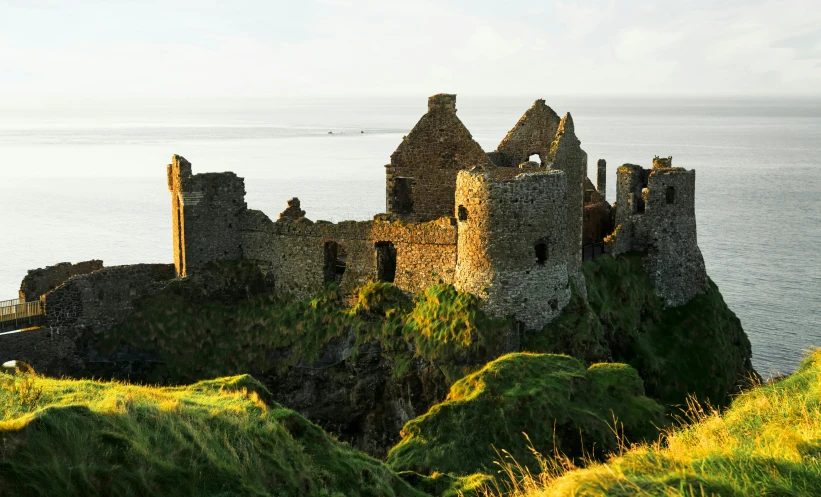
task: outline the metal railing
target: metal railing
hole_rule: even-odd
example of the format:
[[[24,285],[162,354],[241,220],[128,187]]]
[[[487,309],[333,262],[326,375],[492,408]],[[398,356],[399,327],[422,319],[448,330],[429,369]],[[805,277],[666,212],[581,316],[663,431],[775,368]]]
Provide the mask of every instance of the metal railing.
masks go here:
[[[19,298],[0,302],[0,324],[4,330],[18,326],[20,327],[38,325],[44,313],[43,303],[39,300],[28,302],[21,302]]]
[[[15,299],[0,301],[0,308],[14,306],[24,303],[23,299],[17,298]]]

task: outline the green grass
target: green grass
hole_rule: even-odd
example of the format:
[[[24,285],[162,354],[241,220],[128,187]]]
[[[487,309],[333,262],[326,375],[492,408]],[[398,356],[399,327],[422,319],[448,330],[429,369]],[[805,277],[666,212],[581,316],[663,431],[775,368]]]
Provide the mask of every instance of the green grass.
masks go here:
[[[618,431],[631,440],[656,437],[657,427],[665,424],[662,407],[644,395],[642,383],[634,369],[622,364],[596,364],[586,368],[576,359],[562,355],[507,354],[452,385],[446,400],[404,426],[402,440],[389,453],[387,462],[395,470],[431,474],[436,472],[463,475],[493,472],[498,450],[505,450],[520,461],[529,458],[532,447],[547,454],[555,449],[571,457],[598,456],[620,448],[613,427],[618,426]]]
[[[727,405],[739,386],[756,374],[750,362],[751,347],[738,319],[727,306],[715,284],[711,280],[709,292],[696,297],[684,306],[665,309],[644,272],[640,255],[630,255],[617,258],[604,256],[583,265],[588,294],[587,301],[576,293],[561,317],[539,332],[531,333],[524,338],[523,351],[565,353],[589,362],[610,361],[627,363],[636,368],[644,382],[648,395],[672,406],[685,404],[689,395],[695,395],[700,402],[720,406]]]
[[[270,394],[260,384],[248,376],[222,378],[182,387],[161,388],[80,380],[59,380],[27,375],[10,376],[0,373],[0,496],[126,496],[130,495],[195,496],[423,496],[381,463],[338,442],[298,414],[268,401]]]
[[[794,374],[779,382],[755,388],[735,398],[729,409],[722,413],[693,408],[690,425],[674,430],[659,443],[638,446],[603,464],[594,464],[584,469],[569,472],[560,477],[534,478],[522,484],[510,495],[519,497],[556,496],[598,497],[603,496],[718,496],[727,497],[760,496],[821,496],[821,351],[815,351]]]
[[[299,299],[263,292],[240,299],[209,299],[200,297],[198,287],[209,284],[208,274],[195,279],[177,280],[161,292],[138,303],[138,309],[128,320],[100,339],[104,350],[111,352],[128,348],[154,353],[162,361],[149,376],[138,380],[168,383],[190,382],[205,378],[310,364],[317,360],[330,340],[352,334],[355,338],[354,354],[360,345],[376,340],[380,342],[384,354],[393,360],[395,376],[402,376],[415,357],[442,362],[453,381],[461,377],[471,361],[497,353],[507,323],[489,318],[481,311],[479,299],[471,295],[458,292],[450,285],[436,285],[411,298],[390,283],[378,282],[366,285],[360,289],[354,305],[350,306],[337,287],[331,286],[311,299]],[[89,370],[90,374],[105,376],[107,371]]]

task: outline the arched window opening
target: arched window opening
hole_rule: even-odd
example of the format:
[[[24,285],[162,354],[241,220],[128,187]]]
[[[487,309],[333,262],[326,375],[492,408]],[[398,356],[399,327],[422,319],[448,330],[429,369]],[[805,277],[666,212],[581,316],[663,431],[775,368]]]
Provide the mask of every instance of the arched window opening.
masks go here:
[[[459,206],[458,207],[458,219],[461,221],[466,221],[468,218],[468,212],[466,208],[462,205],[461,205]]]
[[[673,204],[675,201],[675,188],[672,186],[668,186],[666,189],[666,203],[669,204]]]
[[[324,281],[340,283],[346,269],[347,261],[347,254],[345,250],[341,245],[334,241],[325,242],[324,249]]]
[[[540,165],[538,166],[541,167],[542,163],[541,159],[539,154],[531,154],[528,158],[528,162],[534,162]]]
[[[375,244],[377,268],[377,279],[380,281],[393,283],[395,279],[396,269],[396,263],[397,259],[395,245],[391,242],[378,242]]]
[[[534,246],[536,258],[537,265],[544,265],[548,257],[548,245],[546,240],[541,239],[536,242]]]

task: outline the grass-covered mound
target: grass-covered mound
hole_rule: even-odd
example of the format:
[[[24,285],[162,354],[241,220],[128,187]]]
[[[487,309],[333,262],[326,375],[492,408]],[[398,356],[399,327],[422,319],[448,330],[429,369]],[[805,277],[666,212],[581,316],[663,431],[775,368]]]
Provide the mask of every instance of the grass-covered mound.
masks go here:
[[[528,334],[522,349],[537,352],[565,353],[589,362],[606,361],[624,362],[636,368],[644,382],[647,394],[669,405],[684,405],[689,394],[695,394],[700,401],[718,405],[727,405],[737,386],[755,374],[750,361],[752,347],[738,319],[725,303],[716,285],[711,280],[709,292],[696,297],[684,306],[665,309],[643,269],[641,257],[636,254],[618,257],[604,256],[583,265],[588,295],[587,300],[576,294],[560,318],[540,332]]]
[[[240,376],[200,382],[186,387],[158,388],[115,383],[50,379],[28,375],[13,376],[0,373],[0,496],[107,496],[111,495],[216,496],[422,496],[380,462],[338,442],[297,413],[264,400],[271,394],[249,376]]]
[[[636,495],[745,497],[750,496],[821,496],[821,351],[815,351],[794,374],[782,381],[753,389],[736,398],[729,409],[722,413],[693,412],[694,423],[672,433],[661,443],[639,446],[612,460],[569,473],[544,485],[522,485],[531,488],[516,494],[531,496],[621,496]]]
[[[481,309],[481,301],[473,295],[457,292],[452,285],[436,285],[411,298],[390,283],[375,282],[361,288],[353,305],[335,286],[331,286],[310,299],[298,299],[265,291],[245,292],[243,284],[232,284],[243,295],[229,295],[225,298],[203,298],[203,294],[221,294],[208,286],[215,280],[222,280],[233,271],[241,273],[240,281],[258,281],[246,263],[222,264],[200,272],[196,277],[173,281],[162,291],[138,302],[136,312],[104,337],[92,337],[103,342],[93,344],[115,358],[122,351],[136,350],[151,353],[159,358],[159,364],[147,379],[156,382],[188,382],[203,378],[287,368],[296,365],[311,365],[322,356],[325,346],[335,339],[354,336],[353,353],[364,343],[379,341],[385,355],[394,360],[396,376],[401,376],[415,357],[450,365],[476,362],[475,358],[499,355],[493,351],[501,347],[505,322],[488,318]],[[459,368],[445,371],[455,371],[453,381],[461,376]],[[107,375],[107,371],[92,371],[92,374]]]
[[[446,400],[405,425],[401,442],[390,451],[386,462],[394,469],[429,474],[436,472],[464,475],[494,471],[494,461],[500,457],[496,450],[505,450],[520,461],[531,459],[529,446],[543,453],[552,453],[555,449],[571,457],[598,456],[619,448],[613,428],[617,424],[619,433],[630,440],[654,438],[664,423],[663,408],[645,396],[641,380],[634,369],[624,364],[595,364],[587,368],[575,358],[558,355],[524,353],[505,355],[452,385]]]

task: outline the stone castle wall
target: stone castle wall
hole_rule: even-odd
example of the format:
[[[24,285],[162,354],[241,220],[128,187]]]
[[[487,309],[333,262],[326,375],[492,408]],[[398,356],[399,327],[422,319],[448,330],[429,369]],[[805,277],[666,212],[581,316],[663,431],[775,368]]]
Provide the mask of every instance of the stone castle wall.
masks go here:
[[[703,258],[697,243],[695,208],[695,171],[672,167],[672,158],[656,159],[652,169],[645,169],[636,165],[626,164],[617,170],[616,232],[608,240],[609,250],[614,256],[625,252],[634,251],[647,253],[644,259],[645,269],[658,294],[667,306],[680,306],[710,289]]]
[[[171,281],[175,276],[174,266],[170,264],[138,264],[134,265],[107,267],[92,273],[74,277],[45,296],[45,326],[58,331],[64,328],[87,328],[93,333],[101,333],[125,319],[132,310],[134,301],[159,289],[155,284]]]
[[[404,224],[384,218],[371,221],[333,223],[322,221],[313,222],[305,218],[293,219],[285,217],[274,223],[260,211],[248,210],[243,218],[242,236],[245,258],[258,262],[272,273],[276,290],[305,298],[320,289],[329,281],[327,244],[336,244],[338,260],[344,259],[345,270],[338,282],[343,293],[351,293],[363,284],[379,279],[379,246],[391,246],[395,262],[393,284],[406,291],[417,292],[437,283],[452,283],[456,261],[456,228],[451,217],[425,223]]]
[[[456,176],[457,172],[488,162],[487,156],[455,113],[455,95],[441,94],[429,97],[428,110],[391,156],[391,162],[386,167],[386,212],[390,214],[407,215],[416,220],[428,221],[451,215],[453,211]]]
[[[208,262],[215,260],[230,260],[243,258],[240,233],[240,216],[246,210],[244,180],[229,172],[191,174],[191,164],[182,157],[174,155],[171,164],[167,166],[168,186],[172,199],[172,215],[174,258],[175,267],[179,276],[185,276],[189,270],[196,270]]]
[[[138,264],[134,265],[106,267],[87,274],[76,275],[44,296],[45,320],[44,327],[0,336],[0,361],[21,360],[31,364],[38,373],[58,377],[64,375],[75,375],[84,368],[88,361],[108,360],[100,357],[94,347],[112,327],[127,320],[134,309],[134,303],[139,299],[162,289],[175,278],[175,267],[171,264]]]
[[[43,268],[29,270],[21,283],[19,293],[19,297],[27,302],[39,300],[40,296],[56,288],[72,277],[77,275],[86,274],[99,270],[103,267],[103,261],[99,260],[90,260],[73,264],[69,262],[65,262]]]
[[[564,228],[565,236],[569,244],[569,256],[574,258],[573,263],[568,266],[571,272],[570,276],[574,283],[582,294],[586,295],[586,285],[581,272],[582,254],[585,180],[587,179],[587,155],[580,147],[581,142],[576,136],[572,116],[568,113],[562,118],[556,133],[556,137],[551,145],[548,158],[552,168],[565,172],[567,184],[567,195],[564,207],[567,212]]]
[[[575,245],[566,238],[567,210],[567,174],[558,170],[480,169],[458,173],[456,194],[459,235],[455,284],[458,290],[474,293],[485,300],[485,309],[489,314],[499,317],[513,316],[529,329],[539,329],[557,316],[570,299],[569,274],[576,269]]]

